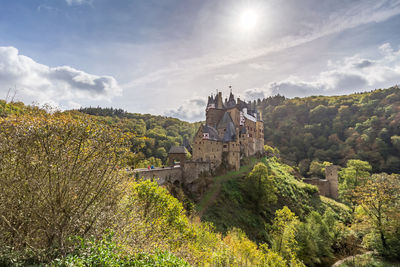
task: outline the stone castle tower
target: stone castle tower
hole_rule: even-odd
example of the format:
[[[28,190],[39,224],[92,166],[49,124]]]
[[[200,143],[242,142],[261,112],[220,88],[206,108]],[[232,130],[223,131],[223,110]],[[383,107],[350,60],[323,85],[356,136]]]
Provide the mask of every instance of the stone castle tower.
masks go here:
[[[251,105],[239,99],[235,100],[234,96],[231,91],[228,99],[223,100],[221,91],[215,97],[212,95],[208,97],[208,101],[206,109],[206,120],[205,124],[200,126],[195,136],[193,143],[192,160],[197,161],[210,162],[215,168],[224,163],[227,168],[239,170],[240,166],[240,158],[246,157],[263,152],[264,142],[264,134],[263,123],[261,113],[257,112]]]

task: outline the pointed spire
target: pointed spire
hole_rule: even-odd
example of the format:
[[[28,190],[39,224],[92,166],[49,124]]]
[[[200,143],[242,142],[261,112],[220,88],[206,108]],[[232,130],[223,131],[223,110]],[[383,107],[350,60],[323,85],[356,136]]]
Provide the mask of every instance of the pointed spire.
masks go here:
[[[232,92],[233,91],[230,92],[229,101],[235,101],[234,96]]]
[[[215,105],[217,109],[223,109],[223,105],[222,92],[218,92],[218,93],[215,99]]]

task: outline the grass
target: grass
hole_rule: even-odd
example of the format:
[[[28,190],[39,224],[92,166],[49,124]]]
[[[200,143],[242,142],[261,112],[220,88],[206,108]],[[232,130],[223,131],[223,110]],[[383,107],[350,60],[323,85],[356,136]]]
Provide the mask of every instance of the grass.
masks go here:
[[[274,216],[275,211],[286,205],[303,220],[310,212],[315,210],[323,214],[328,207],[333,210],[337,219],[348,218],[349,209],[346,206],[331,199],[318,196],[318,190],[315,186],[304,183],[296,178],[296,174],[292,167],[282,163],[277,159],[273,157],[272,158],[252,159],[238,171],[234,171],[214,178],[214,182],[198,204],[196,209],[200,218],[204,221],[208,221],[213,223],[217,231],[224,233],[233,228],[240,228],[254,241],[261,242],[265,242],[268,238],[265,228],[266,224],[270,223]],[[249,191],[246,186],[246,176],[252,169],[255,164],[261,161],[268,165],[278,190],[277,194],[278,200],[276,203],[272,203],[261,211],[257,211],[254,201],[254,192]]]
[[[206,192],[196,207],[196,211],[200,218],[201,218],[209,206],[213,204],[219,193],[221,189],[221,184],[232,179],[240,177],[250,172],[253,167],[259,160],[254,157],[249,158],[249,164],[244,165],[240,167],[239,171],[231,171],[223,175],[218,176],[214,177],[213,182],[210,189]]]

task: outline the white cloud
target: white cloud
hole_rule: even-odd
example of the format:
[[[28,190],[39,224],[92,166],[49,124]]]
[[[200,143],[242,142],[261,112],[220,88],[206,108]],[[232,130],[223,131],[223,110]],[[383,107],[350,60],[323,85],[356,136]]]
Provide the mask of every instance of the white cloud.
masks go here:
[[[271,66],[265,63],[261,64],[262,63],[250,63],[248,66],[252,69],[258,70],[265,71],[271,70]]]
[[[122,91],[117,82],[113,77],[107,76],[99,76],[80,71],[68,66],[55,67],[51,67],[38,63],[26,56],[20,55],[17,49],[13,47],[0,47],[0,91],[5,97],[7,89],[15,86],[17,90],[17,99],[27,102],[49,103],[58,105],[62,102],[68,103],[72,103],[80,99],[107,100],[114,96],[121,95]],[[69,108],[68,104],[62,108]]]
[[[351,93],[357,91],[363,91],[398,84],[400,81],[400,50],[393,49],[391,45],[387,43],[379,47],[380,54],[380,58],[374,59],[364,58],[359,55],[356,55],[333,62],[329,61],[327,65],[327,69],[312,77],[306,79],[296,76],[290,76],[286,79],[279,81],[270,83],[260,87],[250,88],[236,95],[247,101],[279,94],[287,97],[291,97],[317,95],[334,95]],[[198,121],[204,119],[204,112],[206,105],[205,98],[197,98],[187,101],[176,109],[170,110],[164,114],[175,117],[190,121]]]
[[[70,5],[77,5],[88,4],[92,3],[92,0],[66,0],[67,4]]]
[[[145,73],[141,76],[125,84],[126,87],[131,87],[147,85],[168,79],[171,80],[175,79],[180,80],[184,77],[191,77],[195,78],[221,68],[238,64],[288,49],[302,45],[327,36],[370,23],[376,23],[384,21],[396,15],[400,14],[400,2],[397,0],[375,0],[371,1],[364,1],[352,4],[352,2],[332,13],[320,13],[325,17],[308,21],[306,31],[294,34],[293,33],[276,37],[271,44],[265,45],[265,40],[260,41],[259,45],[254,44],[248,47],[244,47],[240,45],[235,46],[233,43],[228,47],[225,42],[221,47],[212,47],[212,49],[202,55],[191,56],[181,59],[176,59],[173,64],[169,64],[161,68]],[[249,67],[255,69],[262,69],[269,70],[269,65],[250,64]],[[293,26],[299,27],[304,25],[292,21]],[[190,41],[190,46],[194,46]],[[189,46],[188,50],[192,50]]]
[[[305,79],[295,76],[291,76],[284,80],[270,83],[261,88],[251,88],[244,91],[244,96],[253,99],[279,94],[289,97],[316,95],[326,95],[343,94],[358,91],[364,91],[370,89],[385,87],[385,86],[398,84],[400,80],[400,49],[395,51],[389,43],[385,43],[378,48],[381,53],[381,58],[377,59],[368,59],[355,55],[335,62],[329,61],[327,66],[327,70],[321,72],[313,78]]]
[[[225,74],[219,74],[215,75],[215,80],[219,81],[217,80],[229,81],[237,79],[239,76],[239,74],[237,73],[229,73]]]
[[[40,12],[45,11],[50,12],[54,12],[56,13],[60,11],[59,9],[51,6],[45,5],[40,5],[37,7],[37,11]]]
[[[243,92],[243,99],[247,101],[250,100],[254,100],[259,98],[261,99],[265,97],[271,93],[266,93],[265,89],[261,88],[250,88],[252,89],[248,89]]]
[[[193,99],[185,101],[182,105],[175,109],[170,110],[166,112],[165,113],[166,116],[176,117],[184,120],[191,121],[199,121],[204,119],[206,104],[205,98],[193,98]]]

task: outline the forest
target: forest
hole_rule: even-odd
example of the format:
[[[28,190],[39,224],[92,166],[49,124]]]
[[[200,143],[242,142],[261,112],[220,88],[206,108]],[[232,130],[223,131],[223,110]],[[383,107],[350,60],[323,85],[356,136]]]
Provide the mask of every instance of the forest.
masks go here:
[[[134,155],[130,162],[130,166],[133,168],[147,167],[149,165],[160,166],[167,162],[166,161],[169,149],[173,146],[177,146],[182,145],[185,141],[189,143],[192,139],[200,124],[201,123],[190,123],[169,117],[160,116],[156,116],[148,114],[135,114],[126,112],[121,109],[105,108],[81,108],[78,112],[95,116],[98,119],[110,125],[116,126],[125,132],[130,132],[136,137],[131,140],[132,144],[131,149]]]
[[[134,178],[130,172],[132,168],[164,164],[169,148],[192,138],[199,125],[161,116],[135,114],[112,108],[84,108],[79,110],[63,111],[0,101],[0,266],[22,266],[31,265],[54,266],[329,266],[335,262],[353,255],[361,255],[339,266],[398,266],[400,259],[400,180],[398,159],[400,134],[399,126],[400,93],[397,87],[344,96],[322,96],[288,99],[281,96],[271,97],[251,103],[262,109],[265,126],[266,151],[274,151],[263,156],[243,159],[240,171],[230,171],[210,177],[212,183],[199,201],[182,189],[173,185],[160,187],[156,182]],[[324,167],[333,164],[339,165],[339,201],[318,195],[318,188],[302,182],[302,177],[317,176],[323,178]]]
[[[284,161],[291,166],[298,166],[301,174],[306,177],[313,176],[321,176],[320,172],[313,167],[328,162],[342,166],[350,159],[358,159],[369,162],[375,172],[400,173],[400,89],[396,87],[385,89],[379,89],[373,91],[340,96],[317,96],[288,99],[279,95],[249,102],[253,108],[261,110],[263,114],[265,143],[278,148]],[[171,146],[183,144],[184,140],[191,141],[201,122],[195,123],[190,123],[167,117],[137,114],[132,114],[120,109],[106,108],[81,108],[79,112],[97,116],[110,124],[116,124],[124,131],[132,132],[138,137],[132,147],[132,151],[137,152],[137,157],[132,166],[147,166],[148,160],[158,166],[164,163]]]
[[[397,86],[387,89],[381,89],[368,92],[339,96],[315,96],[303,98],[286,99],[280,96],[270,97],[253,103],[263,111],[265,142],[278,148],[286,162],[294,166],[298,165],[302,176],[315,175],[310,168],[312,163],[330,162],[342,166],[350,159],[359,159],[370,163],[374,172],[400,173],[400,90]]]

